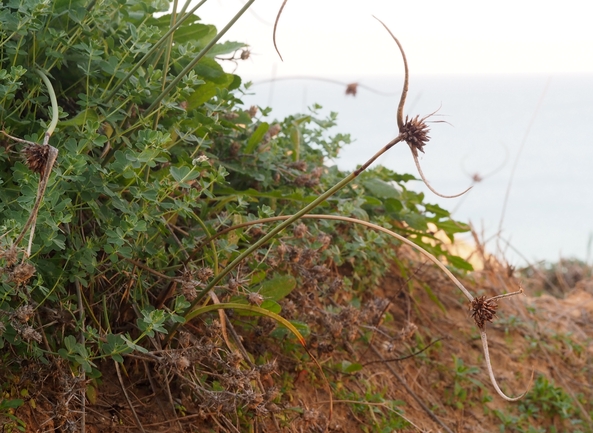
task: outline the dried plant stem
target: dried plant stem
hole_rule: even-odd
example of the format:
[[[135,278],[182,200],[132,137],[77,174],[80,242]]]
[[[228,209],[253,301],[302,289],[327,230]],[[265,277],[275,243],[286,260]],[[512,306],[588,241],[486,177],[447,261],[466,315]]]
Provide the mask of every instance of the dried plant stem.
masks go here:
[[[58,150],[54,147],[49,145],[49,140],[57,124],[59,115],[56,95],[51,83],[45,74],[38,69],[36,72],[42,79],[47,88],[51,104],[51,121],[49,126],[44,135],[43,146],[48,146],[47,158],[40,174],[40,179],[35,202],[32,211],[21,232],[13,244],[16,249],[30,228],[30,235],[25,257],[29,257],[31,254],[32,243],[34,236],[35,226],[38,213],[47,185],[54,164],[57,158]],[[13,137],[2,131],[4,135],[18,142],[26,143],[33,146],[39,146],[39,144]]]
[[[509,397],[502,391],[498,385],[495,377],[493,371],[490,358],[487,339],[487,335],[483,329],[481,329],[480,334],[488,372],[491,382],[497,393],[504,399],[508,401],[516,401],[522,398],[530,389],[534,374],[534,371],[532,370],[531,378],[527,387],[527,390],[518,396],[516,397]]]
[[[475,298],[451,272],[433,255],[404,237],[390,230],[378,225],[365,221],[337,215],[316,215],[306,214],[301,216],[302,219],[318,219],[335,220],[364,225],[370,228],[387,234],[399,240],[417,250],[440,268],[462,292],[471,304]],[[527,391],[516,398],[511,398],[505,395],[500,389],[496,381],[491,364],[487,342],[486,334],[481,326],[480,329],[486,362],[489,376],[494,387],[498,394],[503,398],[509,401],[514,401],[523,397]],[[209,243],[216,237],[236,229],[252,225],[263,224],[281,220],[288,220],[291,216],[279,216],[246,222],[226,229],[207,239]],[[518,295],[524,293],[521,287],[518,291],[501,295],[488,299],[488,301],[493,301]],[[528,388],[530,388],[531,380]]]
[[[387,25],[378,18],[373,15],[373,16],[387,31],[391,36],[396,43],[401,53],[404,64],[404,82],[402,92],[398,106],[397,115],[397,122],[400,133],[404,125],[403,113],[408,91],[409,85],[409,71],[407,59],[404,51],[403,47],[399,41],[387,26]]]
[[[438,418],[418,396],[409,386],[403,378],[391,364],[385,363],[386,366],[397,380],[420,406],[424,411],[431,419],[442,427],[445,431],[449,433],[453,433],[453,431]],[[384,361],[384,359],[381,353],[375,346],[371,344],[370,347],[377,357]]]
[[[367,362],[361,365],[365,367],[369,365],[378,363],[399,362],[408,359],[412,358],[422,353],[439,341],[443,340],[443,338],[439,338],[432,341],[426,346],[420,350],[411,354],[402,357],[396,358],[392,358],[370,361]]]
[[[79,316],[80,336],[79,341],[82,346],[86,346],[86,343],[84,330],[86,329],[85,320],[85,312],[81,287],[80,281],[76,280],[75,285],[77,300]],[[85,433],[86,429],[86,387],[84,387],[80,390],[81,396],[81,412],[80,433]],[[82,381],[86,383],[86,374],[83,368],[79,366]]]
[[[320,219],[341,221],[363,225],[370,228],[387,234],[395,238],[409,246],[415,249],[431,261],[441,269],[462,292],[470,302],[474,300],[473,296],[453,274],[449,270],[448,268],[433,255],[418,245],[406,238],[390,230],[378,225],[363,220],[337,215],[326,215],[306,214],[299,217],[303,219]],[[278,216],[246,222],[228,228],[207,239],[205,242],[209,242],[219,236],[229,232],[243,227],[260,224],[264,224],[277,221],[292,219],[295,216],[286,215]]]
[[[417,122],[418,119],[413,119],[408,122],[408,118],[404,121],[403,113],[409,86],[409,71],[407,59],[403,47],[399,41],[387,26],[386,24],[376,17],[372,16],[385,28],[397,45],[401,53],[404,64],[404,70],[405,74],[403,87],[397,111],[397,120],[400,136],[402,136],[406,130],[410,130],[409,126],[415,124],[420,128],[412,128],[412,130],[417,129],[416,133],[423,132],[424,138],[421,134],[416,137],[411,137],[407,136],[404,138],[411,150],[416,167],[423,181],[432,193],[444,198],[453,198],[461,196],[470,190],[473,186],[458,194],[454,195],[444,195],[436,191],[430,184],[424,175],[418,160],[418,149],[422,150],[422,147],[429,138],[427,134],[428,128],[424,122],[430,115],[423,118]]]
[[[127,402],[134,417],[136,423],[138,427],[142,433],[146,433],[136,411],[135,410],[132,402],[129,396],[125,387],[118,363],[114,361],[115,370],[119,380],[122,391]]]
[[[410,146],[415,164],[419,174],[428,189],[435,194],[443,198],[454,198],[459,197],[463,195],[473,188],[473,185],[468,188],[462,192],[454,195],[445,195],[435,190],[428,181],[423,172],[419,162],[417,150]]]
[[[283,61],[283,59],[281,55],[277,46],[276,39],[277,26],[281,15],[285,6],[287,2],[287,0],[283,0],[283,2],[277,14],[274,25],[273,32],[273,44],[276,51],[282,61]]]

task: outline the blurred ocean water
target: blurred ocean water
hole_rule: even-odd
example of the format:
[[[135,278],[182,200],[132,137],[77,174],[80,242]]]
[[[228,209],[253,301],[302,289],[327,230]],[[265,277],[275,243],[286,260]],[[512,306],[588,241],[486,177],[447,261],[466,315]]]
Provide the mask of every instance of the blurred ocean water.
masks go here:
[[[562,257],[591,261],[590,240],[593,233],[593,75],[552,76],[534,75],[505,76],[505,75],[411,76],[406,113],[423,117],[438,110],[431,120],[448,122],[431,124],[431,139],[421,160],[423,171],[435,189],[448,195],[460,192],[473,183],[472,177],[477,174],[481,179],[467,195],[454,199],[443,199],[434,195],[419,182],[415,188],[426,192],[428,200],[454,212],[455,218],[471,223],[490,240],[502,227],[501,237],[510,242],[511,248],[502,242],[504,257],[512,264],[519,266],[541,260],[555,261]],[[346,87],[326,82],[299,79],[257,84],[258,79],[254,78],[253,95],[243,97],[244,104],[274,107],[270,118],[280,118],[289,114],[308,112],[308,107],[315,103],[323,106],[322,113],[338,112],[338,125],[334,132],[350,133],[355,142],[344,149],[336,163],[343,169],[352,170],[397,135],[395,115],[403,77],[330,77],[343,82],[356,82],[393,95],[385,97],[359,87],[356,97],[344,95]],[[376,162],[399,172],[417,173],[407,145],[401,142]],[[514,166],[515,170],[501,227],[501,216]],[[491,240],[487,247],[490,252],[496,252],[496,240]]]

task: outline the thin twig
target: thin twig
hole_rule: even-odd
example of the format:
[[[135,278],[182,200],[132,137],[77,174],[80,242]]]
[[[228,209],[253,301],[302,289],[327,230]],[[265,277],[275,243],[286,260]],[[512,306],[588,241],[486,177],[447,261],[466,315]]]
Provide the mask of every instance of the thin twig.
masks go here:
[[[274,23],[273,34],[273,44],[276,51],[282,61],[283,61],[282,55],[281,55],[277,46],[276,39],[276,35],[277,27],[280,17],[285,6],[288,0],[284,0],[279,10]]]
[[[144,433],[146,433],[140,420],[129,397],[129,396],[125,387],[118,363],[114,361],[115,368],[120,384],[122,391],[129,406],[132,412],[138,428]]]
[[[462,192],[454,195],[445,195],[435,190],[430,184],[424,174],[419,163],[417,151],[414,147],[410,146],[415,164],[420,175],[423,181],[429,190],[438,196],[445,198],[455,198],[463,195],[473,188],[473,185],[472,185]]]
[[[532,372],[530,380],[526,391],[516,397],[510,397],[505,394],[500,388],[496,380],[491,363],[487,339],[487,335],[483,329],[481,329],[480,334],[488,372],[491,382],[497,393],[504,399],[511,402],[519,400],[524,397],[531,387],[534,375],[534,369]]]
[[[445,431],[449,433],[453,433],[453,431],[438,418],[418,396],[409,386],[400,374],[396,370],[391,364],[385,363],[386,366],[397,380],[420,406],[424,411],[431,419],[442,427]],[[384,360],[382,355],[378,349],[374,345],[370,345],[370,347],[375,354],[382,360]]]
[[[420,350],[416,352],[409,355],[397,358],[382,359],[380,360],[370,361],[363,364],[361,366],[365,367],[372,364],[378,363],[397,362],[412,358],[422,353],[436,343],[444,339],[440,338],[433,341],[427,345],[427,346]]]

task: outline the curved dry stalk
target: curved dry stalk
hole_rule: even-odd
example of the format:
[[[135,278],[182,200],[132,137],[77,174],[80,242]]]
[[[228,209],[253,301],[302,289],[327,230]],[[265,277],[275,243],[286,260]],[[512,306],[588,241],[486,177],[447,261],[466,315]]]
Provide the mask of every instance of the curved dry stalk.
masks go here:
[[[534,373],[533,369],[530,380],[526,390],[523,393],[516,397],[510,397],[505,394],[499,387],[494,374],[490,358],[486,332],[482,328],[480,331],[480,335],[482,342],[483,350],[487,367],[488,373],[492,384],[495,389],[499,395],[504,399],[511,402],[519,400],[524,397],[531,387],[533,379]]]
[[[429,139],[428,133],[429,129],[425,122],[433,113],[421,119],[418,117],[408,120],[407,116],[404,122],[403,114],[404,106],[406,101],[409,85],[409,71],[407,59],[402,45],[385,23],[373,15],[374,18],[381,23],[396,43],[401,53],[404,64],[404,82],[397,112],[397,122],[400,134],[409,146],[412,152],[413,158],[420,176],[430,191],[439,196],[445,198],[453,198],[461,196],[471,189],[473,186],[458,194],[449,196],[437,192],[429,183],[423,173],[418,160],[417,150],[423,151],[422,149]]]
[[[483,345],[483,350],[491,383],[499,395],[504,399],[508,401],[516,401],[522,398],[530,389],[533,378],[533,373],[526,391],[517,397],[509,397],[500,389],[495,378],[490,358],[487,340],[487,336],[484,330],[484,320],[491,321],[495,314],[497,300],[510,297],[524,293],[522,286],[518,291],[492,297],[486,300],[481,298],[475,298],[463,285],[436,257],[406,238],[390,230],[378,225],[365,221],[353,218],[336,215],[320,215],[306,214],[300,217],[306,219],[321,219],[342,221],[356,224],[360,224],[370,228],[387,234],[399,240],[415,249],[434,263],[441,269],[462,292],[470,302],[470,307],[477,303],[484,303],[484,301],[489,301],[489,305],[492,309],[491,314],[486,316],[480,323],[479,318],[484,315],[472,315],[478,327],[479,327]],[[251,221],[239,224],[225,229],[206,239],[208,243],[217,237],[234,230],[247,226],[285,220],[291,217],[290,215],[284,215]]]
[[[400,133],[404,126],[403,111],[407,96],[409,85],[409,72],[407,60],[403,47],[399,41],[387,26],[387,25],[380,20],[380,19],[373,15],[376,20],[379,21],[391,36],[398,46],[401,53],[404,64],[404,82],[402,92],[399,103],[397,113],[397,120],[398,126]]]
[[[282,61],[283,61],[283,59],[281,55],[277,46],[276,37],[277,27],[280,17],[287,2],[287,0],[284,0],[279,10],[276,18],[274,23],[273,34],[273,44],[276,51]]]
[[[301,216],[302,219],[321,219],[342,221],[356,224],[360,224],[370,228],[387,234],[395,238],[409,246],[415,249],[439,267],[462,292],[470,302],[474,301],[474,297],[452,273],[433,255],[418,245],[406,238],[390,230],[378,225],[363,220],[337,215],[324,215],[306,214]],[[293,215],[282,215],[279,216],[256,220],[243,223],[227,228],[206,239],[205,243],[209,242],[218,237],[233,230],[252,225],[261,224],[290,219]]]
[[[421,178],[429,190],[438,196],[445,198],[455,198],[461,196],[466,193],[474,187],[472,185],[462,192],[454,195],[445,195],[440,193],[433,188],[428,181],[423,172],[419,163],[417,151],[414,147],[410,146],[410,147],[416,167]]]

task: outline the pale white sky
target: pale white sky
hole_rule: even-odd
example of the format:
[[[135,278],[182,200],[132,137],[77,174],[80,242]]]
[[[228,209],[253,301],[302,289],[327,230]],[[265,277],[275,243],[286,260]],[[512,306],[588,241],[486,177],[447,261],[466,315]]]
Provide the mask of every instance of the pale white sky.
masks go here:
[[[546,1],[542,0],[498,0],[491,2],[471,0],[289,0],[280,19],[277,38],[284,62],[275,54],[272,43],[273,22],[283,0],[257,0],[225,38],[251,44],[253,58],[241,64],[237,72],[245,78],[270,76],[275,64],[277,76],[300,74],[331,76],[352,76],[353,80],[365,75],[401,74],[402,63],[396,46],[382,26],[372,18],[373,14],[386,23],[404,46],[412,73],[540,73],[544,74],[593,72],[593,2],[589,0]],[[214,24],[220,29],[244,4],[245,0],[209,0],[197,12],[204,22]]]

